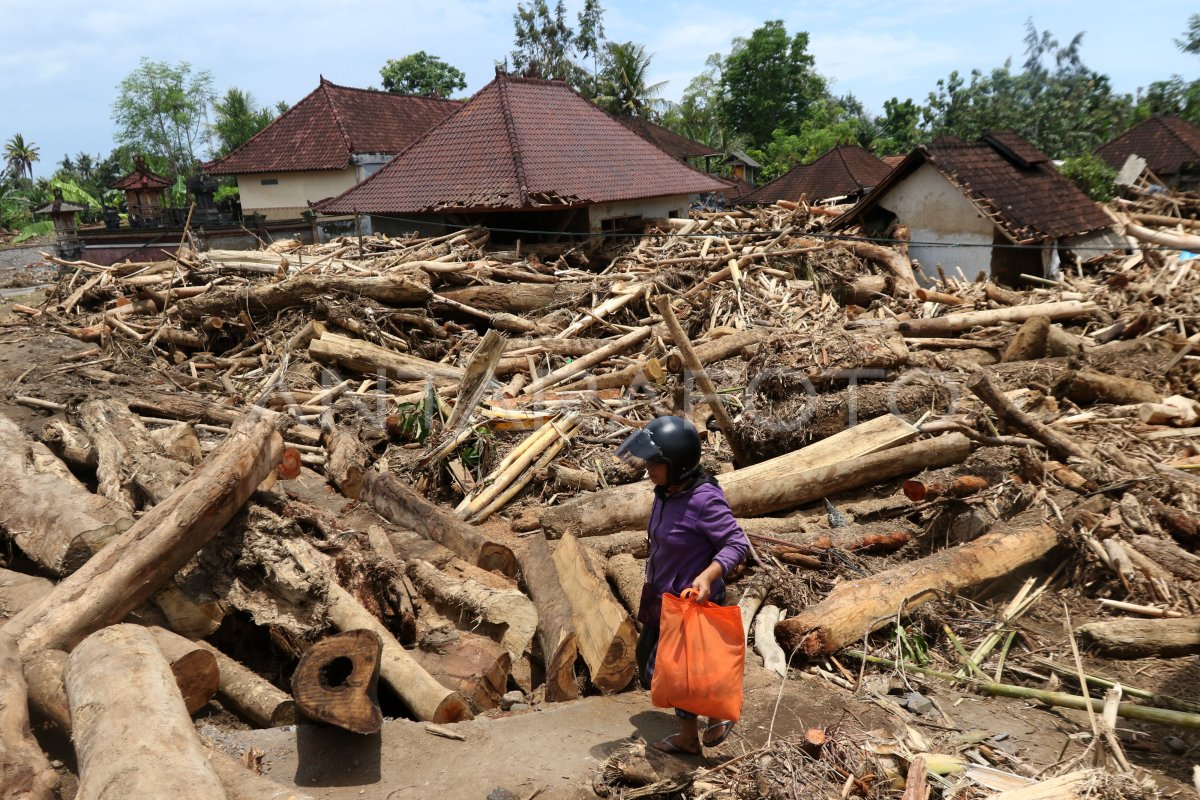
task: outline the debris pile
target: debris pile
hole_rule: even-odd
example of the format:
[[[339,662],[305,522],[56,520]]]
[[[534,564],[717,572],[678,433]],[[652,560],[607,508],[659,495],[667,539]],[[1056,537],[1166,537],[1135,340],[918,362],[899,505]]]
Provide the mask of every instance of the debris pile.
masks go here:
[[[33,363],[7,387],[13,402],[48,413],[41,427],[0,417],[0,483],[9,488],[0,521],[15,555],[0,577],[0,657],[25,665],[25,681],[0,682],[0,710],[33,709],[73,734],[83,783],[96,787],[134,770],[110,744],[136,708],[138,734],[171,752],[191,796],[276,796],[261,777],[205,749],[188,717],[212,699],[256,727],[313,719],[363,734],[379,730],[384,711],[442,726],[475,716],[627,689],[634,681],[635,614],[644,574],[649,486],[610,457],[616,443],[660,413],[689,415],[705,437],[704,459],[754,543],[754,559],[732,582],[752,645],[784,679],[797,669],[882,705],[911,734],[880,665],[904,680],[1090,710],[1089,752],[1104,755],[1116,780],[1135,786],[1117,717],[1200,727],[1200,708],[1181,691],[1151,691],[1085,673],[1075,640],[1112,659],[1200,653],[1198,485],[1200,277],[1189,259],[1191,197],[1126,207],[1131,249],[1068,264],[1064,275],[1019,290],[942,273],[918,279],[903,249],[829,233],[830,211],[793,203],[659,222],[659,232],[604,246],[493,244],[481,228],[430,238],[345,237],[320,246],[279,241],[258,252],[204,251],[195,241],[167,262],[105,266],[55,260],[63,277],[43,307],[16,307],[31,335],[59,333],[80,343],[53,363]],[[636,771],[647,796],[784,797],[799,775],[834,796],[903,797],[944,796],[1007,796],[1051,769],[981,742],[961,749],[943,773],[927,767],[944,742],[851,731],[832,723],[819,742],[780,737],[718,769],[663,781],[661,770],[610,766],[603,783],[612,792]],[[43,789],[57,778],[18,716],[0,718],[0,766]],[[1048,632],[1021,623],[1054,597],[1105,620]],[[1060,766],[1061,795],[1097,778],[1081,754]]]

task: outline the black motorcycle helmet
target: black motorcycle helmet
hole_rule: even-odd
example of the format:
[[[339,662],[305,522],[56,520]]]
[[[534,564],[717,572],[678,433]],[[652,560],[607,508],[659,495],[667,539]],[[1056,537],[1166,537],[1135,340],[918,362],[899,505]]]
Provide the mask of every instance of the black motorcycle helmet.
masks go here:
[[[649,463],[662,462],[669,464],[668,485],[673,485],[682,481],[699,466],[701,451],[700,437],[694,424],[688,419],[677,416],[661,416],[648,423],[645,427],[633,433],[625,440],[616,453],[618,457],[635,469],[644,469]]]

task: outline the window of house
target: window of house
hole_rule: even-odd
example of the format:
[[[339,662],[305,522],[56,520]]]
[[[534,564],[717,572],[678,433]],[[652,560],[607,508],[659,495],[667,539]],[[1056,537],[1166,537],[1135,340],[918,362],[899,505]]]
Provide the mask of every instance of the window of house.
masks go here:
[[[273,185],[278,185],[279,181],[275,178],[266,178],[260,180],[260,185],[266,186]]]
[[[606,239],[616,238],[614,234],[631,233],[639,233],[643,230],[641,214],[636,216],[619,217],[604,219],[601,220],[601,230]]]

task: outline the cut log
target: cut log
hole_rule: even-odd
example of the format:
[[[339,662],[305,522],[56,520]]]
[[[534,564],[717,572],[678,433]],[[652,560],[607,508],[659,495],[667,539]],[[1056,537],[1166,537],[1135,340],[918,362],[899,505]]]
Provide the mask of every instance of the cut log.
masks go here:
[[[368,469],[364,474],[360,499],[368,503],[382,516],[399,527],[414,531],[431,540],[443,545],[468,562],[487,570],[494,570],[511,577],[516,574],[516,558],[508,547],[490,540],[481,532],[432,503],[404,484],[395,475]]]
[[[499,707],[501,698],[507,690],[508,679],[512,666],[512,655],[500,645],[487,637],[456,629],[452,624],[447,623],[422,636],[418,648],[410,652],[416,662],[441,684],[457,692],[469,702],[476,713]]]
[[[16,639],[0,627],[0,800],[54,800],[59,784],[59,778],[31,731],[28,714],[29,696]]]
[[[747,348],[754,347],[770,338],[771,331],[761,328],[751,328],[696,345],[693,349],[698,360],[705,366],[737,356]],[[676,349],[668,353],[663,360],[664,366],[672,373],[681,373],[685,367],[685,362],[680,352]]]
[[[557,464],[551,464],[546,468],[550,478],[558,488],[568,491],[596,491],[601,484],[595,472],[576,469]]]
[[[893,292],[896,297],[904,297],[914,294],[919,288],[908,256],[894,248],[865,242],[839,240],[826,243],[826,247],[847,249],[859,257],[869,260],[886,270],[892,278]]]
[[[808,657],[832,653],[896,619],[897,615],[937,598],[950,596],[962,590],[1004,575],[1047,554],[1057,543],[1057,533],[1046,524],[1028,524],[1031,517],[1028,513],[1005,524],[1003,528],[967,543],[867,578],[840,583],[822,600],[777,625],[775,633],[786,652],[797,648]]]
[[[988,488],[989,484],[988,480],[984,477],[972,475],[963,475],[948,481],[932,482],[926,482],[914,479],[905,481],[902,488],[906,497],[915,502],[945,498],[960,498],[969,496]]]
[[[774,634],[775,627],[781,617],[781,611],[776,605],[766,605],[760,609],[754,624],[755,638],[755,650],[763,659],[763,665],[765,669],[772,671],[784,678],[787,677],[788,665],[787,658],[783,650],[779,647]]]
[[[624,553],[607,558],[605,572],[611,585],[616,588],[616,594],[630,614],[636,619],[638,613],[645,580],[645,565],[634,558],[631,554]]]
[[[1179,578],[1190,581],[1200,581],[1200,557],[1180,547],[1169,539],[1146,535],[1137,535],[1130,542],[1136,549]]]
[[[721,476],[720,481],[734,514],[740,516],[755,516],[802,504],[804,500],[792,501],[780,496],[774,489],[794,489],[802,492],[806,487],[801,480],[810,470],[886,450],[913,439],[919,434],[916,428],[897,417],[888,415],[870,420],[829,438],[788,454]],[[546,509],[541,516],[542,525],[551,537],[569,530],[577,536],[587,536],[646,526],[654,498],[648,481],[612,488],[575,498],[561,505]],[[812,497],[819,498],[827,493],[817,493]]]
[[[744,588],[738,603],[741,615],[744,637],[748,641],[749,635],[753,621],[774,584],[774,578],[769,571],[764,570],[757,573]]]
[[[848,283],[835,287],[834,296],[839,298],[843,304],[854,304],[865,308],[878,299],[888,299],[888,278],[882,275],[866,274],[857,277]]]
[[[278,414],[254,409],[243,418],[191,478],[95,555],[84,566],[58,584],[51,593],[10,620],[5,628],[18,636],[25,657],[42,649],[61,649],[73,646],[92,631],[119,621],[161,587],[230,520],[282,457],[283,442],[276,428],[282,421]]]
[[[569,601],[561,585],[549,545],[543,536],[536,534],[525,540],[524,547],[520,549],[521,571],[526,591],[535,604],[537,615],[537,642],[545,673],[546,696],[547,702],[560,702],[578,698],[580,691],[574,668],[578,652],[577,639]]]
[[[1023,305],[980,311],[958,313],[935,318],[903,321],[898,324],[900,332],[906,336],[937,337],[950,335],[979,326],[986,326],[1006,322],[1022,323],[1035,316],[1044,316],[1053,321],[1089,316],[1097,311],[1096,303],[1077,301],[1062,301],[1042,304]]]
[[[0,618],[9,618],[28,606],[48,595],[53,589],[54,583],[48,579],[0,568]]]
[[[985,372],[980,372],[968,382],[967,388],[995,412],[1000,421],[1011,429],[1023,433],[1045,445],[1054,456],[1064,459],[1068,457],[1086,458],[1087,454],[1083,448],[1062,432],[1051,428],[1018,409],[1012,401],[993,384]]]
[[[152,417],[206,423],[216,426],[227,426],[237,422],[249,410],[244,407],[236,407],[181,394],[158,393],[151,391],[144,391],[136,395],[121,398],[133,412]],[[285,439],[312,446],[320,445],[322,441],[322,428],[301,424],[291,424],[284,431]]]
[[[422,271],[392,272],[362,277],[347,275],[303,275],[292,277],[277,283],[259,282],[246,289],[212,289],[200,296],[179,300],[172,309],[184,321],[195,322],[210,316],[235,317],[244,312],[255,318],[270,316],[288,307],[313,303],[333,293],[356,297],[364,297],[394,306],[421,304],[432,296],[427,277]]]
[[[567,533],[554,551],[553,559],[560,582],[570,605],[580,653],[588,667],[593,685],[605,694],[620,691],[632,681],[636,670],[635,650],[637,637],[633,620],[614,597],[605,580],[591,569],[577,540],[573,535]]]
[[[511,584],[500,578],[483,583],[470,574],[456,570],[452,564],[438,568],[425,561],[412,560],[407,563],[407,575],[419,592],[433,601],[441,613],[448,618],[469,620],[468,627],[475,628],[497,640],[516,659],[520,658],[530,646],[537,626],[537,612],[533,602]]]
[[[530,396],[570,379],[613,357],[622,353],[649,338],[652,331],[651,327],[646,326],[635,329],[595,351],[532,381],[520,390],[523,395]]]
[[[1140,403],[1160,403],[1163,398],[1163,393],[1150,383],[1130,378],[1115,376],[1088,369],[1082,369],[1072,375],[1065,383],[1066,395],[1074,402],[1081,405],[1089,405],[1095,403],[1107,403],[1121,405],[1130,405]]]
[[[90,492],[46,446],[26,438],[17,425],[0,414],[0,483],[6,490],[6,501],[0,505],[0,525],[24,553],[44,568],[57,575],[65,575],[77,569],[108,540],[130,527],[133,521],[127,510],[110,500]]]
[[[218,697],[225,706],[238,713],[259,727],[266,728],[288,725],[295,723],[295,702],[293,698],[257,674],[206,642],[196,642],[195,644],[211,653],[215,658],[219,671]]]
[[[1001,358],[1001,362],[1009,362],[1039,359],[1045,356],[1047,347],[1047,341],[1051,324],[1050,317],[1038,315],[1029,318],[1024,322],[1006,348]]]
[[[97,466],[97,455],[94,446],[83,430],[63,420],[52,420],[43,425],[40,437],[41,441],[73,470],[84,473],[94,473]]]
[[[322,639],[306,651],[293,674],[292,687],[297,709],[309,718],[364,735],[378,733],[382,727],[382,717],[377,695],[382,645],[379,637],[374,631],[358,629],[348,631]]]
[[[1046,339],[1045,356],[1050,357],[1070,357],[1084,355],[1088,348],[1096,344],[1091,340],[1065,331],[1058,325],[1051,325],[1048,330]]]
[[[195,731],[168,664],[147,629],[125,624],[105,628],[83,639],[69,656],[64,682],[70,707],[73,738],[79,765],[78,800],[106,800],[118,798],[188,798],[224,800],[226,794]]]
[[[1200,653],[1200,616],[1170,619],[1120,619],[1086,624],[1077,627],[1075,633],[1106,656],[1118,658],[1173,657]]]
[[[481,310],[519,314],[541,310],[551,306],[574,307],[587,290],[586,285],[559,283],[554,284],[509,283],[474,286],[441,292],[442,296]]]
[[[219,666],[216,659],[210,651],[175,633],[153,625],[149,629],[158,647],[167,660],[189,714],[194,714],[206,706],[216,693],[220,682]]]
[[[97,452],[97,473],[99,493],[133,510],[152,506],[163,501],[191,473],[191,467],[166,456],[139,419],[119,400],[94,400],[81,404],[79,412],[81,427],[91,440]]]
[[[464,374],[462,368],[445,365],[402,353],[359,339],[350,338],[326,331],[319,338],[315,338],[309,343],[308,352],[312,359],[320,363],[337,365],[345,369],[365,375],[382,376],[399,381],[420,381],[431,380],[440,385],[448,385],[460,382]]]

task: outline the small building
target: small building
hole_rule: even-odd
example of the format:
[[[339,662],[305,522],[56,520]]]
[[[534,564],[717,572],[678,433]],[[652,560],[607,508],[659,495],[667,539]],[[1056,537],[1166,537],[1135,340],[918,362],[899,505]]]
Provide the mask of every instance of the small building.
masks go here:
[[[55,189],[53,202],[35,210],[35,213],[49,215],[53,222],[56,235],[56,254],[63,259],[79,259],[85,246],[79,236],[77,214],[88,210],[83,206],[65,201],[61,189]]]
[[[734,183],[747,185],[752,188],[756,187],[758,175],[761,169],[761,165],[743,151],[732,148],[721,162],[724,167],[728,168],[730,176]]]
[[[1200,128],[1178,117],[1160,116],[1145,120],[1097,149],[1095,154],[1115,169],[1120,170],[1132,154],[1145,159],[1147,168],[1168,187],[1188,191],[1200,189]]]
[[[371,230],[394,234],[417,230],[433,234],[454,226],[483,225],[512,238],[569,233],[615,233],[641,230],[645,218],[685,217],[689,212],[689,195],[722,190],[726,184],[680,162],[630,130],[560,81],[499,75],[459,109],[367,180],[317,207],[322,214],[369,214]]]
[[[798,165],[774,180],[756,189],[740,200],[744,203],[765,205],[781,200],[799,201],[803,197],[810,205],[832,200],[854,202],[879,184],[891,170],[885,163],[861,147],[855,146],[837,146],[811,163]]]
[[[336,196],[373,174],[396,155],[461,106],[462,102],[339,86],[321,77],[319,86],[236,150],[205,165],[210,176],[236,176],[243,213],[261,215],[267,220],[298,219],[317,201]]]
[[[134,228],[157,227],[171,224],[165,191],[172,186],[173,182],[153,172],[147,167],[143,157],[140,155],[135,158],[135,169],[108,187],[124,191],[129,223]]]
[[[979,142],[965,142],[949,135],[915,149],[854,207],[833,222],[836,229],[860,224],[869,237],[889,238],[901,226],[908,227],[909,255],[931,273],[935,265],[961,268],[969,280],[984,271],[1000,282],[1016,283],[1022,274],[1045,276],[1058,273],[1061,258],[1074,247],[1122,246],[1110,231],[1111,220],[1104,210],[1055,169],[1050,158],[1010,131],[987,132]]]

